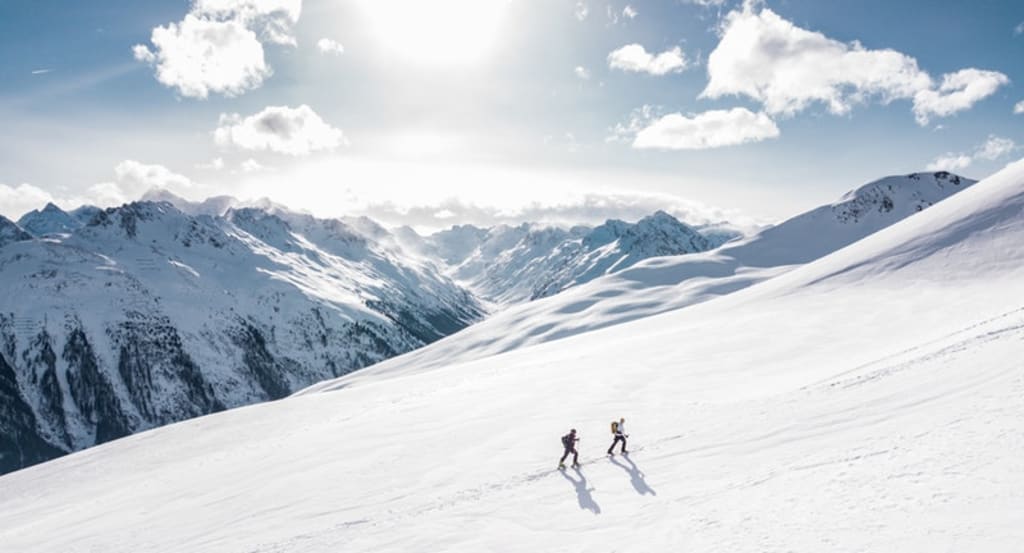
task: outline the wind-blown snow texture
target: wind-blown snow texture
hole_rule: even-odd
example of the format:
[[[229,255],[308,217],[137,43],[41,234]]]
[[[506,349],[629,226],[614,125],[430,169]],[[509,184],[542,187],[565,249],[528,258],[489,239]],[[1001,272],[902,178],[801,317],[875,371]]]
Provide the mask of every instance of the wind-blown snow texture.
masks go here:
[[[333,383],[331,393],[312,393],[171,425],[0,477],[0,543],[15,551],[307,551],[808,551],[1017,551],[1024,538],[1019,516],[1024,508],[1024,442],[1019,431],[1024,405],[1024,168],[1022,161],[942,203],[805,266],[712,301],[557,341],[427,372],[397,371],[389,378],[368,378],[357,372]],[[557,472],[558,439],[571,425],[581,430],[582,469]],[[626,416],[632,456],[607,459],[608,420]]]
[[[0,271],[5,285],[0,293],[0,424],[0,471],[6,471],[152,427],[250,403],[284,397],[298,389],[405,352],[455,332],[482,316],[482,308],[469,292],[453,283],[433,266],[384,247],[340,221],[252,208],[229,210],[221,217],[185,214],[168,203],[140,202],[96,213],[87,225],[74,227],[74,218],[53,206],[26,216],[31,226],[52,238],[37,241],[8,221],[0,221]]]

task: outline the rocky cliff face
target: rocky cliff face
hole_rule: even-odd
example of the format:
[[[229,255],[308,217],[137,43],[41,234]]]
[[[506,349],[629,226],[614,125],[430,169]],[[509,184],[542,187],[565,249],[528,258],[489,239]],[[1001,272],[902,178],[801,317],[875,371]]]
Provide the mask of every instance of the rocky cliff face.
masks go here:
[[[189,215],[167,203],[141,202],[94,213],[87,224],[39,241],[13,223],[0,221],[0,271],[5,285],[0,298],[0,471],[8,471],[145,429],[241,405],[280,398],[309,385],[414,349],[463,328],[484,313],[476,299],[429,264],[384,247],[343,222],[257,209],[228,210],[223,216]]]

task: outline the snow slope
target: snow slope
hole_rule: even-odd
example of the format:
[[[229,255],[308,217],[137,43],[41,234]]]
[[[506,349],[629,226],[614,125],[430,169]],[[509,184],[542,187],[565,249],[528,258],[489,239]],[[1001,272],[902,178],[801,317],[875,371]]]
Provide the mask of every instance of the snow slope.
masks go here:
[[[221,216],[183,213],[169,203],[139,202],[96,213],[87,225],[37,241],[10,223],[0,222],[0,236],[16,238],[0,248],[0,389],[6,390],[0,412],[0,430],[18,440],[0,440],[0,472],[10,471],[64,452],[81,449],[141,430],[232,407],[283,397],[309,385],[414,349],[460,329],[479,318],[483,310],[473,297],[434,267],[384,247],[343,222],[256,208],[229,209]],[[63,212],[44,209],[46,215],[57,221]]]
[[[1024,539],[1020,518],[1024,508],[1024,439],[1019,428],[1024,405],[1024,161],[960,194],[833,254],[743,291],[683,309],[497,356],[389,379],[349,375],[329,393],[313,393],[175,424],[0,477],[0,544],[25,552],[130,551],[272,552],[401,551],[957,551],[1016,552]],[[555,471],[559,437],[570,425],[581,430],[582,470]],[[626,416],[633,455],[606,459],[608,420]]]
[[[885,177],[864,185],[846,194],[836,202],[810,210],[744,239],[730,242],[713,251],[686,255],[648,258],[624,269],[565,290],[556,296],[509,307],[455,335],[368,369],[374,376],[407,369],[418,371],[505,352],[681,308],[734,292],[784,273],[837,250],[920,211],[972,185],[977,181],[944,172]]]
[[[142,430],[229,407],[278,398],[309,385],[414,349],[461,329],[484,314],[481,301],[444,274],[451,271],[505,298],[551,293],[658,254],[694,251],[710,246],[700,234],[662,212],[634,224],[614,220],[594,229],[564,230],[527,225],[478,231],[457,228],[425,240],[407,228],[392,232],[367,218],[318,219],[263,200],[244,202],[224,195],[194,203],[158,188],[145,194],[142,201],[107,211],[87,206],[68,213],[51,204],[22,216],[19,226],[9,221],[0,226],[0,248],[11,242],[9,251],[0,250],[0,275],[8,287],[0,293],[0,385],[9,391],[0,422],[8,437],[0,443],[0,473]],[[720,240],[731,231],[710,228]]]

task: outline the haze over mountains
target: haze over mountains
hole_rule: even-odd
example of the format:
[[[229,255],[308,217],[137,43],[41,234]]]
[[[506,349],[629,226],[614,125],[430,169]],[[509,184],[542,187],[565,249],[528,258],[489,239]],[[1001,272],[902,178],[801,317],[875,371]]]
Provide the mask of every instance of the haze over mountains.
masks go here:
[[[1024,538],[1020,523],[1023,443],[1017,430],[1024,411],[1020,353],[1024,330],[1024,165],[1018,163],[938,204],[904,219],[806,264],[710,301],[548,343],[468,360],[455,357],[440,370],[421,370],[415,354],[395,359],[387,375],[362,370],[298,396],[171,425],[0,478],[0,541],[17,550],[143,552],[183,550],[234,551],[582,550],[815,551],[826,541],[831,552],[933,550],[957,543],[971,550],[1012,552]],[[558,438],[570,426],[581,429],[582,468],[557,472]],[[607,420],[622,415],[630,423],[631,456],[606,458]],[[906,208],[881,199],[855,218],[861,223]],[[928,185],[959,190],[972,183],[938,176]],[[619,293],[614,274],[589,285]],[[765,258],[730,256],[753,264]]]
[[[366,218],[322,220],[266,202],[246,205],[226,196],[192,203],[162,191],[151,192],[140,202],[106,210],[84,207],[68,213],[51,204],[23,216],[18,223],[0,220],[0,271],[6,284],[0,298],[0,389],[2,393],[0,467],[5,472],[146,429],[225,409],[283,397],[322,381],[411,352],[410,357],[384,363],[365,373],[368,378],[397,366],[435,367],[561,338],[701,302],[760,282],[838,249],[925,208],[975,183],[946,172],[886,178],[863,186],[837,201],[713,250],[734,233],[715,228],[708,236],[661,211],[632,224],[613,220],[596,227],[556,228],[533,224],[480,228],[464,225],[423,237],[407,228],[388,230]],[[464,329],[431,349],[422,347]]]
[[[886,177],[853,190],[832,204],[813,209],[742,239],[735,240],[713,250],[691,255],[653,257],[621,270],[568,289],[554,297],[509,307],[451,337],[397,359],[384,362],[358,376],[375,378],[397,367],[415,367],[417,371],[487,356],[558,339],[699,303],[734,292],[777,276],[853,243],[973,185],[976,181],[945,172]]]
[[[246,205],[226,196],[195,203],[155,190],[136,203],[104,210],[86,206],[69,213],[51,204],[22,216],[18,223],[0,220],[0,272],[6,285],[0,295],[0,388],[4,395],[0,424],[6,438],[0,443],[0,471],[8,471],[153,427],[225,409],[286,396],[296,390],[426,345],[482,319],[491,304],[519,302],[553,293],[656,255],[674,255],[706,250],[713,244],[697,231],[661,212],[634,224],[614,220],[595,228],[556,229],[535,225],[473,229],[473,240],[456,245],[454,231],[422,237],[405,228],[391,231],[366,218],[318,219],[266,202]],[[458,247],[465,253],[458,259],[441,255]]]

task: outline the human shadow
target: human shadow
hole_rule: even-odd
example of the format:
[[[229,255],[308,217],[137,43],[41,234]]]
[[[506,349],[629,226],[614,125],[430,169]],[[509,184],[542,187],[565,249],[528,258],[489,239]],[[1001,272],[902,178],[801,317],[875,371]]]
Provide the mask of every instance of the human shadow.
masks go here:
[[[645,495],[649,494],[653,496],[658,494],[647,483],[645,479],[645,475],[629,457],[625,455],[621,457],[625,459],[628,465],[618,461],[616,457],[609,457],[610,462],[623,469],[629,474],[632,486],[641,495]]]
[[[578,480],[569,475],[565,469],[559,470],[560,474],[574,486],[580,508],[584,510],[588,510],[595,514],[600,514],[601,509],[594,499],[591,493],[593,489],[588,487],[587,480],[579,469],[574,467],[573,471],[579,476]]]

